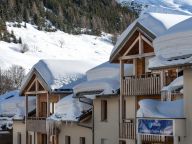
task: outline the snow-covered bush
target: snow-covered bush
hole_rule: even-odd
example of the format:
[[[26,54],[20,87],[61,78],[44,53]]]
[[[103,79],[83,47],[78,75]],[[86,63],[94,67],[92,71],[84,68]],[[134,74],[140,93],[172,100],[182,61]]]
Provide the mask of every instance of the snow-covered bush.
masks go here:
[[[21,47],[20,51],[21,53],[25,53],[25,52],[29,51],[29,48],[27,44],[23,44]]]

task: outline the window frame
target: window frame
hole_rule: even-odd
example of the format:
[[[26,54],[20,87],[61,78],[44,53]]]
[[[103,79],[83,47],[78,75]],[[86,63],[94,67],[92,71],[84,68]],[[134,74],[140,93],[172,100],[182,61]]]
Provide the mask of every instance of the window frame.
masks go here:
[[[84,137],[80,137],[80,144],[86,144],[86,138]]]
[[[108,117],[108,105],[107,100],[101,100],[101,121],[107,121]]]

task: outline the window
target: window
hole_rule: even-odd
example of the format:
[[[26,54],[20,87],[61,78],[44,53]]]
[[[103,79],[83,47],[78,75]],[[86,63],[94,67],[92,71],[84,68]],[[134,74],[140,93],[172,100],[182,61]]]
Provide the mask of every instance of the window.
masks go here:
[[[80,144],[85,144],[85,137],[80,137]]]
[[[71,140],[70,136],[65,136],[65,144],[71,144]]]
[[[126,141],[121,140],[120,143],[121,144],[126,144]]]
[[[19,131],[17,134],[17,144],[21,144],[21,133]]]
[[[29,140],[28,144],[32,144],[32,135],[30,135],[32,134],[28,135],[28,139],[29,137],[28,142]]]
[[[124,102],[123,105],[123,113],[122,111],[123,115],[123,119],[126,119],[126,100],[122,101]]]
[[[107,100],[101,100],[101,121],[106,121],[107,119]]]
[[[56,103],[52,102],[50,104],[50,112],[52,115],[55,111],[55,104]]]
[[[42,144],[47,144],[47,135],[46,134],[42,134]]]
[[[41,116],[43,117],[47,117],[47,102],[41,102]]]
[[[107,143],[107,139],[101,138],[101,144],[106,144]]]

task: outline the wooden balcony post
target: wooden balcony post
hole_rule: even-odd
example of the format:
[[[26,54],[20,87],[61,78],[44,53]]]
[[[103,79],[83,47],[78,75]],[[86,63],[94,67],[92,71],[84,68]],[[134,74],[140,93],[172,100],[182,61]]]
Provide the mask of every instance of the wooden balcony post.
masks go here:
[[[50,106],[49,93],[47,91],[47,117],[49,117],[50,113]]]
[[[36,117],[39,117],[39,96],[40,95],[36,94]]]
[[[29,95],[25,94],[25,123],[26,137],[26,144],[28,144],[28,135],[27,126],[28,112],[28,96]]]
[[[39,104],[38,93],[38,89],[39,85],[36,77],[35,80],[35,86],[36,100],[36,117],[39,117]]]
[[[123,109],[124,101],[123,103],[124,100],[123,93],[124,89],[123,91],[123,85],[124,71],[124,64],[121,58],[120,61],[120,120],[119,118],[121,124],[123,121]]]

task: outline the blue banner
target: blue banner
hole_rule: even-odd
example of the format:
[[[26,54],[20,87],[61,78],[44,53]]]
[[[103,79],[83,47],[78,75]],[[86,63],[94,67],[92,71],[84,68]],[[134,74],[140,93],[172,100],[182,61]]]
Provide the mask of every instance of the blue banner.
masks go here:
[[[171,120],[159,120],[143,119],[138,119],[138,133],[143,134],[149,134],[160,135],[173,136],[173,121]]]

